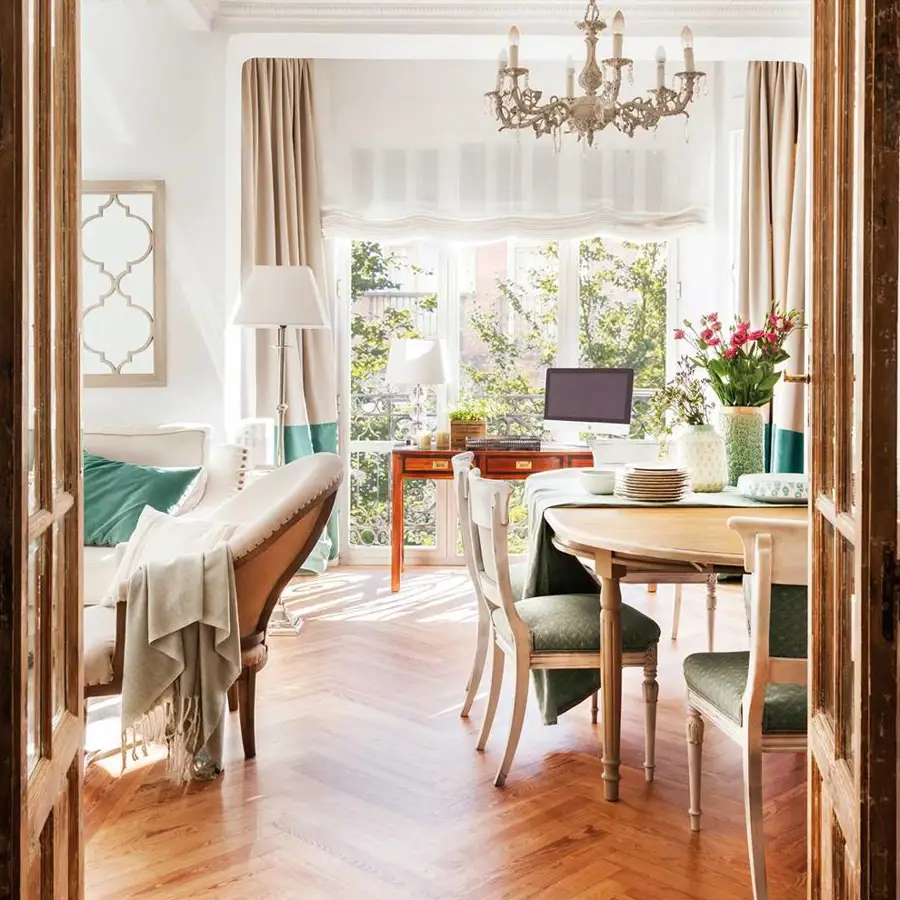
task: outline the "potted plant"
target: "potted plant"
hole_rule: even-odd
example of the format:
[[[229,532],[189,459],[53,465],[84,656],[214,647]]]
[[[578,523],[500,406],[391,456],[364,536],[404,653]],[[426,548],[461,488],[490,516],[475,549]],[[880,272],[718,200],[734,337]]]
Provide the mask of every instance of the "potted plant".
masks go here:
[[[795,309],[781,315],[773,306],[767,315],[763,327],[757,328],[737,316],[726,337],[717,312],[701,317],[699,332],[685,319],[683,328],[675,329],[675,339],[686,341],[695,351],[689,362],[706,371],[710,385],[722,404],[722,425],[728,460],[728,484],[735,485],[741,474],[762,472],[764,468],[764,426],[761,409],[771,402],[774,389],[783,374],[777,368],[791,356],[783,347],[793,330],[804,327],[801,311]]]
[[[705,382],[695,378],[695,368],[686,357],[679,360],[676,376],[650,398],[642,419],[645,429],[664,444],[677,427],[680,431],[674,446],[676,459],[689,471],[693,490],[697,492],[717,492],[723,489],[727,475],[725,445],[722,438],[709,423],[711,404],[704,393]]]
[[[460,400],[455,406],[450,409],[448,414],[450,422],[450,445],[452,450],[465,450],[467,438],[485,437],[486,431],[486,423],[488,412],[488,402],[482,398],[474,399]]]

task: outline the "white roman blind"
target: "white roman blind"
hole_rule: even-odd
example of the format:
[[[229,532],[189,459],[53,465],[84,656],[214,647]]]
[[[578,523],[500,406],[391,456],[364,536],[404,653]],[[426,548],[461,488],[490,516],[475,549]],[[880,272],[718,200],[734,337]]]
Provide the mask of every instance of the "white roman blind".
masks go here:
[[[511,236],[577,237],[609,231],[638,238],[661,237],[711,221],[715,136],[712,96],[701,96],[691,105],[689,125],[681,118],[663,121],[655,133],[640,133],[632,140],[611,129],[599,137],[599,148],[585,149],[567,134],[561,152],[555,155],[551,137],[536,139],[530,131],[501,133],[486,107],[483,93],[493,86],[495,74],[490,63],[453,61],[324,61],[316,62],[316,110],[322,162],[323,226],[328,237],[423,238],[478,241]],[[542,64],[532,70],[532,85],[551,92],[562,87],[563,68]],[[632,97],[638,88],[655,84],[655,66],[635,64],[635,85],[623,84],[622,97]]]

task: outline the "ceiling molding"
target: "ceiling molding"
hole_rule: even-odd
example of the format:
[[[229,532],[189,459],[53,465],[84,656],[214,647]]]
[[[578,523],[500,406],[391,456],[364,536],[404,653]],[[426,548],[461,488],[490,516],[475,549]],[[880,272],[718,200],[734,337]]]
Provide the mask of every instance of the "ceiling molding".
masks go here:
[[[502,0],[455,2],[448,0],[394,0],[387,2],[372,0],[346,0],[336,3],[325,0],[219,0],[215,27],[230,31],[260,30],[365,31],[376,33],[388,30],[444,33],[461,31],[492,32],[503,30],[513,22],[528,27],[530,31],[548,34],[567,32],[584,14],[584,3],[555,0]],[[748,26],[757,28],[759,33],[788,30],[792,33],[807,33],[810,26],[810,8],[808,0],[760,0],[756,2],[717,0],[662,0],[634,0],[623,5],[630,27],[645,33],[654,26],[690,23],[698,33],[733,33]],[[184,2],[204,2],[200,0],[180,0]]]
[[[193,31],[211,31],[215,26],[220,5],[218,0],[168,0],[169,7],[186,28]]]

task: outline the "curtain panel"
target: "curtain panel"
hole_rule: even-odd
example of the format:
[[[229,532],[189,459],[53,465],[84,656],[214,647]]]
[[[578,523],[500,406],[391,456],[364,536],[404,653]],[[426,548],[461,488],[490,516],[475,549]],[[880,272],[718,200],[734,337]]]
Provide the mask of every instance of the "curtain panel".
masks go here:
[[[773,303],[779,310],[799,309],[806,311],[807,117],[807,73],[802,63],[757,61],[749,62],[746,89],[738,297],[738,314],[759,323]],[[776,472],[804,472],[805,385],[780,383],[775,390],[767,433],[767,469]],[[805,371],[806,363],[805,333],[797,331],[790,338],[786,347],[791,356],[784,371],[795,374]]]
[[[322,297],[330,297],[322,232],[311,67],[306,59],[248,59],[242,71],[242,280],[246,280],[254,265],[306,265],[313,269]],[[317,451],[337,452],[337,414],[333,332],[329,330],[295,330],[287,354],[287,421],[284,458],[289,462]],[[274,331],[257,330],[245,333],[245,362],[242,389],[244,415],[274,417],[277,401],[277,373]],[[334,515],[322,540],[304,568],[319,573],[338,552],[337,524]]]
[[[660,239],[686,229],[711,224],[715,145],[714,98],[701,96],[690,106],[690,120],[663,121],[655,133],[640,133],[632,140],[611,129],[603,133],[592,150],[565,134],[559,154],[548,136],[537,139],[532,132],[500,132],[483,96],[494,84],[496,72],[490,63],[451,61],[373,61],[333,60],[317,63],[317,110],[321,136],[323,225],[327,237],[418,238],[455,241],[488,241],[510,237],[577,238],[604,232],[645,240]],[[563,87],[564,73],[547,63],[532,69],[532,84],[551,93]],[[655,84],[655,65],[636,62],[634,85],[625,84],[623,93],[639,93],[641,86]]]

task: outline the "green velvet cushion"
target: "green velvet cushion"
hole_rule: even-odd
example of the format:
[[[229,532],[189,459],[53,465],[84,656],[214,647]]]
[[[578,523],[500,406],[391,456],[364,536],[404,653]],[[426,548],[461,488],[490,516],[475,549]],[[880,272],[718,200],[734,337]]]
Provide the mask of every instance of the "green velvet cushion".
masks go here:
[[[808,648],[808,602],[807,587],[803,585],[793,585],[773,584],[771,591],[769,652],[771,656],[789,658],[807,658]],[[745,603],[749,622],[750,618],[750,576],[745,576],[743,586]]]
[[[145,506],[150,506],[166,514],[174,509],[201,471],[201,467],[181,468],[159,468],[116,461],[84,453],[84,543],[88,546],[111,546],[128,541]]]
[[[531,631],[532,650],[542,652],[598,652],[600,648],[600,601],[598,595],[584,594],[564,594],[529,598],[517,602],[516,609]],[[642,652],[659,641],[661,630],[655,621],[632,607],[623,604],[621,612],[623,644],[623,652]],[[494,623],[500,633],[511,643],[512,636],[507,617],[502,608],[493,612]]]
[[[742,724],[742,699],[746,687],[749,665],[749,652],[731,652],[727,653],[698,653],[688,656],[684,662],[684,675],[689,689],[702,697],[719,711],[737,724]],[[763,733],[805,733],[807,729],[807,691],[805,685],[793,684],[771,684],[767,686],[763,717]]]

